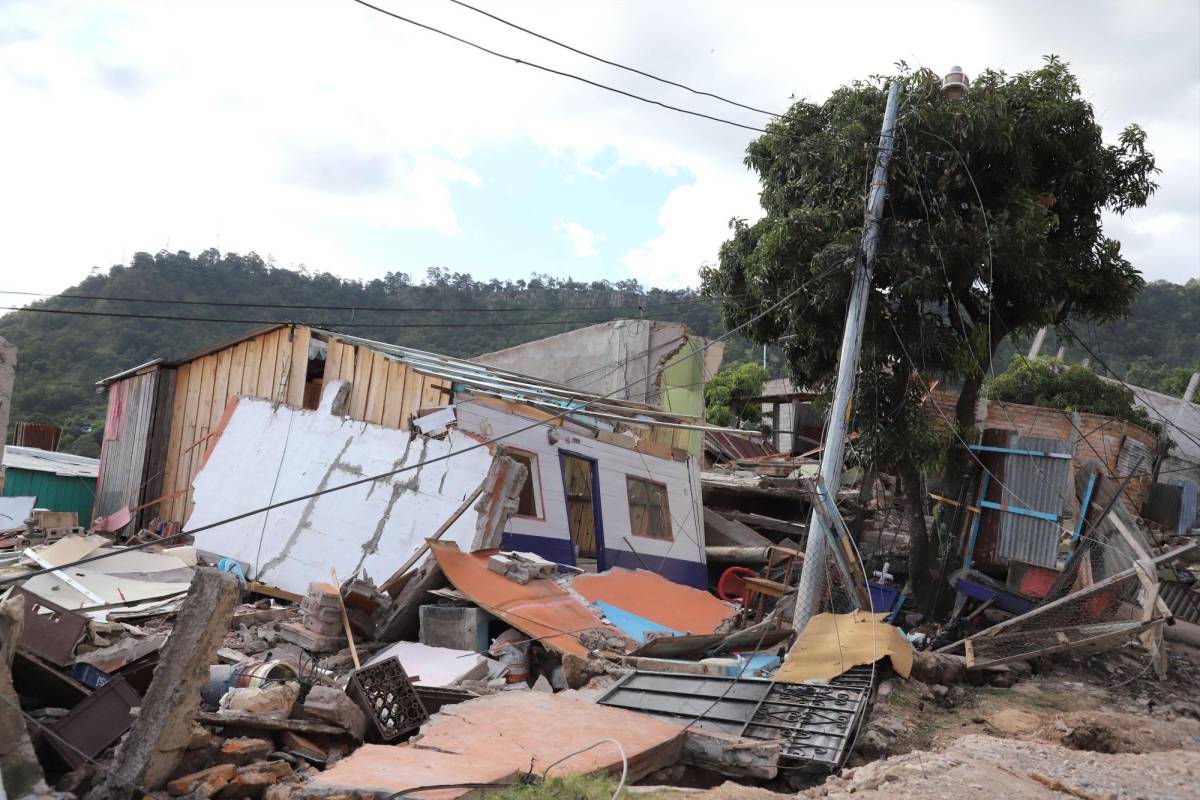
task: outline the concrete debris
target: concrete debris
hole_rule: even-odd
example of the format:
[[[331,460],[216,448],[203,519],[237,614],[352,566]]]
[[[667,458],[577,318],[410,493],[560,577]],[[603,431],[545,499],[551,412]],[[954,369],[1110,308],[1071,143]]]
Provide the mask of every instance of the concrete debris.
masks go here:
[[[367,726],[367,717],[359,706],[340,689],[320,685],[312,686],[302,704],[303,714],[309,718],[326,722],[336,726],[360,741],[365,737]]]
[[[541,775],[614,774],[666,783],[711,786],[714,799],[792,792],[823,780],[831,796],[876,794],[914,781],[912,762],[897,754],[920,744],[922,717],[945,714],[1006,741],[1053,737],[1077,760],[1144,746],[1140,732],[1061,714],[1049,724],[1029,686],[1065,653],[1095,651],[1091,668],[1118,683],[1170,666],[1162,696],[1139,702],[1144,713],[1169,716],[1185,739],[1199,707],[1188,661],[1170,653],[1197,618],[1200,552],[1177,520],[1193,491],[1139,488],[1169,530],[1144,523],[1109,463],[1076,459],[1067,440],[1034,446],[1010,432],[985,433],[979,459],[1021,478],[1040,452],[1070,468],[1076,497],[1047,505],[1032,540],[1009,499],[975,473],[960,497],[907,497],[895,476],[854,468],[832,493],[817,484],[820,427],[797,424],[783,445],[725,433],[704,447],[711,459],[700,472],[697,436],[655,433],[644,408],[551,419],[547,408],[459,392],[480,376],[503,385],[515,377],[393,348],[386,353],[297,326],[296,354],[316,341],[337,367],[330,380],[301,387],[310,405],[236,397],[201,449],[197,466],[164,507],[194,511],[185,520],[155,519],[126,496],[91,530],[34,510],[20,529],[0,530],[0,578],[18,586],[0,599],[0,771],[8,797],[62,791],[64,799],[117,800],[144,793],[200,800],[289,800],[380,797],[437,784],[505,785]],[[827,596],[802,632],[791,629],[812,503],[833,529]],[[150,542],[283,496],[317,492],[349,476],[404,469],[391,480],[274,510],[264,533],[261,518],[222,525],[180,548]],[[931,502],[950,510],[930,596],[914,597],[908,550]],[[1038,763],[1012,796],[1090,795],[1086,775]],[[1005,767],[984,763],[975,777],[963,765],[984,760],[974,739],[945,751],[967,754],[941,772],[991,787]],[[354,378],[390,388],[394,374],[406,388],[397,402],[353,387]],[[530,424],[545,421],[492,451],[477,442]],[[931,777],[928,796],[960,798],[957,788]],[[466,787],[413,796],[462,797]],[[1077,534],[1087,523],[1103,546]],[[1036,538],[1031,564],[1017,557]],[[536,381],[503,393],[521,397]]]

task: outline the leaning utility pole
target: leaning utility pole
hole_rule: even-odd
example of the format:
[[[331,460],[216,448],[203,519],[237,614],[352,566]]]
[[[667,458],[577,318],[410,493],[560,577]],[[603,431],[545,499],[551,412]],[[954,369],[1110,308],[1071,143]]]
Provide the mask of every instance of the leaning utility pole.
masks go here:
[[[840,485],[848,414],[858,365],[870,284],[879,237],[890,158],[893,149],[900,84],[894,80],[890,87],[879,143],[877,158],[869,193],[860,255],[856,263],[845,324],[837,378],[819,476],[834,495]],[[797,632],[802,631],[811,617],[818,613],[826,572],[827,540],[832,534],[815,504],[808,528],[804,566],[799,584],[793,626]]]

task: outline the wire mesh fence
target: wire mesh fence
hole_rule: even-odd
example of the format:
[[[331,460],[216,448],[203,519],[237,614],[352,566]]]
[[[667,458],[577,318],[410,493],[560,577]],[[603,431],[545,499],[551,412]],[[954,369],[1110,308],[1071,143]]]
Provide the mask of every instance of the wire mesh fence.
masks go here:
[[[1062,650],[1086,648],[1091,645],[1110,647],[1157,623],[1144,613],[1147,601],[1142,581],[1135,568],[1130,568],[1076,592],[1048,603],[1028,613],[998,624],[978,634],[946,647],[942,651],[965,655],[969,667],[995,666]]]

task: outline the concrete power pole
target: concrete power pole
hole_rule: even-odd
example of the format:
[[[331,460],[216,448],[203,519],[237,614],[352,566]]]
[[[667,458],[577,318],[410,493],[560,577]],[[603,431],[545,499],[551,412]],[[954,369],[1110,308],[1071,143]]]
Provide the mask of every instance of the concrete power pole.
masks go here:
[[[1027,359],[1032,360],[1038,356],[1047,334],[1051,326],[1047,325],[1039,329],[1032,343],[1027,355]]]
[[[879,143],[877,158],[869,194],[860,255],[856,264],[845,323],[837,378],[820,473],[832,493],[840,487],[848,413],[858,366],[870,284],[879,238],[890,158],[893,149],[900,84],[894,80],[890,87]],[[799,585],[793,624],[796,631],[802,631],[811,617],[818,612],[825,578],[828,528],[814,507],[809,523],[804,565]]]

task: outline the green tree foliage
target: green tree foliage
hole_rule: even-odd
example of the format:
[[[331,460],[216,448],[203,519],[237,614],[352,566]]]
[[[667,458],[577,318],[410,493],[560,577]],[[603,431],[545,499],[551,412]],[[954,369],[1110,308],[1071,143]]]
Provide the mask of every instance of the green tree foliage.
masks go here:
[[[61,295],[32,305],[36,308],[164,317],[160,319],[11,312],[0,318],[0,335],[18,346],[18,370],[11,420],[56,423],[64,428],[64,450],[92,453],[99,448],[106,399],[95,391],[94,381],[157,357],[178,358],[275,321],[294,321],[454,356],[469,357],[615,318],[671,319],[685,322],[694,334],[715,338],[724,332],[716,303],[688,290],[646,289],[637,280],[583,282],[541,274],[517,281],[477,281],[469,275],[434,266],[420,281],[397,271],[370,282],[346,280],[326,272],[279,268],[255,254],[222,253],[211,249],[194,256],[186,252],[136,253],[129,264],[96,271],[63,295],[330,306],[387,306],[389,311],[331,311],[261,307],[235,307],[73,300]],[[726,339],[726,358],[741,361],[762,357],[760,347],[740,337]],[[779,375],[782,369],[781,352],[771,348],[771,361]],[[461,310],[470,308],[500,309],[502,314]],[[463,323],[477,327],[432,327],[447,323]],[[180,317],[207,317],[216,321],[185,321]],[[411,308],[438,308],[438,312],[417,312]],[[234,319],[257,320],[249,323],[225,321]]]
[[[760,396],[768,376],[766,369],[757,363],[748,362],[738,365],[731,365],[718,372],[705,386],[705,417],[708,422],[715,425],[748,429],[759,429],[762,424],[761,403],[751,402],[747,398]]]
[[[1102,378],[1089,368],[1078,364],[1068,365],[1053,356],[1041,356],[1031,360],[1019,355],[1014,355],[1007,369],[986,381],[984,391],[988,398],[1001,401],[1102,415],[1127,420],[1157,433],[1161,432],[1161,426],[1151,420],[1147,411],[1135,404],[1133,392],[1119,383]]]
[[[1115,145],[1105,143],[1091,107],[1066,64],[1051,56],[1040,69],[1014,75],[987,70],[975,79],[966,98],[954,101],[942,98],[939,77],[928,70],[910,72],[902,66],[903,99],[870,298],[855,410],[883,416],[862,430],[885,432],[910,499],[920,503],[918,460],[930,455],[924,421],[907,407],[923,393],[912,389],[936,378],[961,385],[956,423],[969,442],[975,402],[998,344],[1012,332],[1031,332],[1045,323],[1115,320],[1129,313],[1143,279],[1102,229],[1101,214],[1143,206],[1154,189],[1154,160],[1137,125],[1124,129]],[[865,198],[889,81],[877,78],[836,89],[825,103],[797,102],[747,149],[746,164],[760,176],[763,218],[752,224],[735,219],[716,266],[703,272],[704,291],[746,297],[721,304],[726,325],[742,324],[797,289],[794,300],[749,327],[755,341],[783,341],[792,375],[797,385],[829,389],[834,378],[851,276],[859,254]],[[914,504],[913,578],[920,592],[928,575],[922,509]],[[943,491],[953,496],[965,471],[967,451],[955,440],[943,461]],[[869,453],[877,444],[861,442]]]

